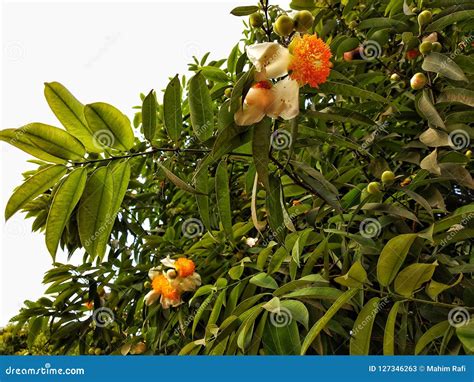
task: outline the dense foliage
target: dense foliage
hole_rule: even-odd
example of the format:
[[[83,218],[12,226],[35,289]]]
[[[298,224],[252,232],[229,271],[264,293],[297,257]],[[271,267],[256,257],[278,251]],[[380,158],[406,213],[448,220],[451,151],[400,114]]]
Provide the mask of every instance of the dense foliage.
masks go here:
[[[29,353],[40,352],[34,338],[41,334],[49,352],[68,354],[460,354],[473,353],[474,269],[474,202],[470,140],[474,138],[473,37],[474,3],[445,0],[294,0],[289,12],[262,0],[261,4],[239,7],[229,17],[244,17],[244,36],[226,59],[210,60],[209,54],[189,65],[192,77],[172,77],[162,97],[152,91],[145,95],[132,122],[113,106],[101,102],[83,105],[60,83],[46,83],[45,98],[64,129],[37,123],[0,132],[1,139],[33,155],[36,168],[24,174],[26,182],[17,188],[6,206],[6,218],[21,210],[33,221],[33,230],[45,231],[46,246],[54,259],[58,246],[72,257],[83,257],[80,267],[56,262],[44,277],[45,297],[29,302],[13,320],[19,334],[27,324]],[[233,118],[255,81],[256,70],[245,53],[245,46],[274,40],[286,48],[299,33],[314,34],[328,44],[332,53],[329,78],[318,77],[319,86],[304,85],[299,90],[299,115],[289,119],[264,117],[259,123],[238,127]],[[149,271],[167,257],[192,259],[203,285],[182,294],[182,304],[167,308],[158,302],[145,304],[144,298],[150,291]]]

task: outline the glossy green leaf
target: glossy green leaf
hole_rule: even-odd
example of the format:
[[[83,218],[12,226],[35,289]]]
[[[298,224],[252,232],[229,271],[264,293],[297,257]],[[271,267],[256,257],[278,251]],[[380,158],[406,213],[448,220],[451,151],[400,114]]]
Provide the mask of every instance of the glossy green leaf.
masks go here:
[[[350,85],[343,83],[331,81],[327,81],[319,86],[318,93],[332,94],[330,95],[336,94],[348,97],[353,97],[360,98],[366,100],[370,100],[382,103],[388,103],[387,99],[383,97],[376,93],[369,91]]]
[[[205,66],[201,68],[201,71],[205,78],[211,81],[217,82],[220,83],[225,83],[229,82],[229,78],[225,72],[223,70],[213,66]]]
[[[175,76],[168,84],[165,91],[163,101],[163,108],[164,122],[169,136],[174,142],[178,142],[180,137],[183,123],[181,94],[181,85],[178,76]]]
[[[45,237],[47,247],[50,253],[54,258],[64,229],[74,209],[82,196],[87,179],[87,169],[82,167],[71,172],[61,183],[56,192],[52,201],[47,220]]]
[[[228,239],[233,240],[232,218],[232,213],[230,201],[229,178],[227,170],[227,164],[222,160],[218,165],[216,172],[215,183],[215,187],[217,199],[217,204],[219,216],[225,233]]]
[[[115,216],[111,213],[113,204],[114,186],[113,176],[112,178],[107,167],[100,167],[90,176],[86,184],[78,209],[77,217],[78,229],[81,242],[83,246],[92,258],[103,258],[109,238],[108,233],[109,233],[108,226],[115,220]]]
[[[459,274],[458,278],[455,282],[451,284],[447,284],[443,283],[433,280],[430,281],[425,290],[427,295],[433,300],[437,300],[438,295],[447,290],[455,286],[460,283],[463,277],[463,273]]]
[[[383,249],[377,263],[377,279],[382,286],[388,286],[393,281],[402,265],[410,248],[417,236],[417,234],[401,234],[389,240]]]
[[[460,326],[456,327],[456,334],[459,339],[462,343],[467,351],[472,352],[470,353],[474,352],[474,320],[471,316],[470,319],[465,321],[465,324]]]
[[[57,82],[52,82],[50,83],[45,83],[45,87],[44,91],[45,97],[51,109],[58,119],[70,134],[77,138],[90,152],[100,152],[101,150],[94,142],[93,136],[94,132],[87,124],[84,114],[84,105],[77,100],[63,85]]]
[[[368,355],[369,353],[371,340],[372,330],[375,320],[375,318],[379,310],[379,306],[380,298],[374,297],[367,302],[362,309],[356,319],[354,324],[350,341],[350,355]]]
[[[166,177],[167,178],[177,187],[187,192],[195,194],[200,193],[190,185],[184,181],[167,168],[162,164],[159,162],[157,162],[158,165],[163,172]]]
[[[281,202],[281,186],[280,179],[272,175],[269,178],[269,184],[270,192],[267,193],[266,198],[266,205],[268,217],[268,221],[274,237],[282,242],[285,232],[285,227],[283,214]]]
[[[342,294],[331,306],[325,313],[313,326],[309,331],[303,342],[301,350],[301,355],[304,355],[319,334],[327,325],[336,313],[358,293],[359,289],[350,289]]]
[[[429,94],[425,89],[417,99],[417,107],[420,112],[425,119],[427,119],[430,125],[438,127],[445,129],[446,128],[442,118],[441,118],[436,109],[432,103],[430,99]]]
[[[189,91],[188,98],[190,113],[192,127],[195,135],[200,141],[206,141],[211,137],[214,130],[214,119],[212,102],[208,87],[207,87],[205,79],[201,73],[198,73],[192,77],[189,83]]]
[[[422,69],[429,72],[434,72],[443,75],[443,76],[456,81],[462,81],[469,82],[462,70],[452,59],[445,55],[437,52],[433,52],[428,55],[425,58],[422,65]]]
[[[37,172],[29,178],[21,185],[16,189],[8,201],[5,210],[5,219],[7,220],[14,214],[25,206],[30,201],[42,193],[54,186],[63,176],[67,171],[67,167],[60,165],[54,165],[41,170]]]
[[[387,318],[386,324],[384,332],[383,345],[383,355],[395,355],[395,334],[396,320],[399,308],[401,304],[401,301],[396,301],[392,307]]]
[[[231,12],[232,15],[237,16],[247,16],[259,10],[258,6],[241,6],[234,8]]]
[[[155,136],[157,124],[157,103],[155,94],[152,89],[144,99],[142,105],[142,122],[143,130],[145,138],[151,142]],[[165,124],[166,122],[166,116],[165,118]]]
[[[448,15],[441,17],[437,19],[427,26],[425,30],[427,32],[439,31],[452,24],[457,22],[474,18],[474,10],[460,10],[460,11],[449,13]],[[455,3],[458,4],[460,3]]]
[[[252,150],[254,163],[259,179],[263,184],[267,192],[271,192],[269,181],[269,171],[268,167],[270,161],[269,157],[270,149],[270,140],[272,124],[270,119],[266,118],[262,120],[262,121],[255,125],[252,142]]]
[[[129,119],[115,107],[106,103],[100,102],[85,105],[84,114],[88,125],[93,132],[94,136],[94,143],[103,149],[110,147],[120,150],[128,150],[133,146],[134,140],[134,134]]]
[[[279,313],[282,319],[278,319],[278,313],[274,312],[269,314],[270,318],[267,321],[262,340],[266,354],[273,355],[299,355],[301,350],[301,344],[299,330],[296,321],[292,319],[292,317],[287,314],[287,311],[283,310]]]
[[[250,283],[258,286],[263,288],[276,289],[278,286],[277,282],[269,275],[265,273],[259,273],[251,278],[249,281]]]
[[[417,355],[421,353],[425,347],[436,339],[443,336],[450,327],[449,321],[443,321],[433,326],[424,333],[418,340],[416,344],[414,354]]]
[[[411,297],[414,292],[419,289],[422,285],[430,280],[438,264],[436,262],[432,264],[423,264],[417,263],[409,265],[400,272],[395,279],[394,286],[395,292],[403,296],[407,297]]]
[[[361,287],[364,283],[368,281],[367,277],[367,273],[362,265],[360,261],[356,261],[351,267],[347,273],[341,276],[336,277],[334,280],[336,282],[347,287]]]

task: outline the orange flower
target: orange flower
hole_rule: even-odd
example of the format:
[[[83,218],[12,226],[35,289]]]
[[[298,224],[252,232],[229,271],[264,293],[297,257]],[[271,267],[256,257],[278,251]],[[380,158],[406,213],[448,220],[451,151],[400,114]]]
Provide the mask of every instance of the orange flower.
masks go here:
[[[178,301],[180,298],[180,294],[177,289],[173,288],[168,282],[168,285],[163,286],[162,291],[162,293],[163,297],[173,301]]]
[[[152,280],[152,287],[154,292],[158,293],[162,293],[164,287],[169,286],[169,282],[167,278],[162,274],[161,274],[157,276]]]
[[[179,277],[185,277],[189,276],[193,274],[195,270],[195,265],[193,261],[185,258],[178,258],[174,264],[175,269],[179,272],[178,273]]]
[[[318,87],[318,85],[325,82],[330,72],[330,59],[332,55],[330,49],[326,43],[315,35],[305,35],[302,37],[297,36],[293,39],[289,47],[290,51],[293,55],[289,67],[291,71],[290,77],[299,82],[300,85],[308,84],[312,87]]]
[[[92,310],[93,308],[93,301],[86,301],[84,304],[84,305],[88,310]]]

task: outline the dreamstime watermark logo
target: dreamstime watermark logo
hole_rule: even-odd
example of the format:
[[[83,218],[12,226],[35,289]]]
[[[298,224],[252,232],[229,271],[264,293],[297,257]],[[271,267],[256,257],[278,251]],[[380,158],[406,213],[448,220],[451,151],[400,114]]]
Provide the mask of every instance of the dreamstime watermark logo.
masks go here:
[[[92,316],[95,323],[97,327],[106,327],[110,325],[115,319],[115,316],[113,312],[110,308],[104,307],[100,307],[94,311]]]
[[[193,322],[197,314],[202,315],[202,312],[216,299],[217,293],[214,293],[210,299],[207,299],[185,319],[179,327],[174,329],[174,335],[177,336],[180,334],[180,329],[184,335],[185,329],[187,327]]]
[[[456,307],[452,309],[451,309],[448,314],[448,321],[450,325],[456,328],[458,328],[467,325],[470,321],[470,315],[467,309],[463,307]]]
[[[275,149],[280,151],[290,147],[292,142],[292,140],[291,133],[285,130],[276,130],[271,136],[271,146]]]
[[[388,132],[386,129],[389,123],[386,121],[382,124],[378,124],[377,127],[370,135],[362,144],[360,148],[360,151],[366,151],[368,147],[369,146],[373,143],[376,137],[383,132],[384,134],[388,134]]]
[[[93,243],[109,226],[111,223],[112,225],[114,221],[117,216],[117,212],[116,214],[112,214],[112,215],[108,214],[106,218],[106,221],[84,242],[84,246],[87,247]]]
[[[454,52],[450,54],[450,58],[453,59],[457,56],[462,53],[462,51],[466,49],[466,47],[470,45],[474,40],[474,35],[471,34],[460,42],[458,44]]]
[[[359,226],[359,231],[361,235],[362,236],[366,238],[373,238],[377,237],[380,233],[382,229],[382,227],[380,223],[377,219],[372,218],[368,218],[361,221],[361,222]]]
[[[462,215],[462,219],[459,224],[456,224],[450,227],[449,231],[448,229],[448,234],[445,238],[440,241],[440,245],[442,246],[446,246],[454,237],[457,234],[465,228],[468,224],[470,220],[474,218],[474,213],[469,213],[471,214],[464,214]]]
[[[373,40],[368,40],[363,42],[360,51],[360,55],[362,59],[367,61],[371,61],[381,56],[382,50],[381,46],[380,45],[377,41]]]
[[[53,368],[50,363],[45,363],[43,367],[37,367],[39,368],[31,367],[27,368],[23,367],[19,368],[10,366],[5,369],[5,374],[8,375],[85,375],[85,368]]]
[[[290,324],[292,320],[292,315],[289,309],[288,309],[284,307],[279,307],[271,311],[270,316],[270,323],[277,328],[284,327]]]
[[[184,55],[185,59],[189,60],[189,61],[193,59],[193,57],[199,57],[202,55],[201,50],[201,44],[197,41],[189,41],[184,44]]]
[[[362,322],[357,325],[354,329],[350,331],[350,335],[352,336],[356,336],[358,332],[359,332],[364,329],[365,325],[366,326],[375,319],[376,315],[389,303],[389,299],[390,298],[384,297],[379,302],[375,308],[368,314]]]
[[[111,131],[105,129],[101,129],[101,130],[96,131],[93,136],[93,140],[94,146],[95,146],[99,149],[103,149],[105,147],[112,147],[115,141],[115,137]]]
[[[189,218],[183,222],[181,229],[183,234],[186,238],[194,238],[202,235],[204,231],[204,226],[201,220],[200,220],[196,218]]]
[[[470,139],[469,134],[465,131],[461,129],[459,129],[452,131],[449,135],[449,146],[455,150],[462,150],[466,148],[470,145]]]
[[[120,35],[118,34],[114,36],[106,36],[103,44],[98,50],[95,55],[91,57],[87,63],[85,65],[86,68],[88,68],[101,59],[111,48],[116,42],[118,39]]]
[[[25,55],[25,50],[21,42],[17,41],[11,41],[5,43],[3,52],[8,61],[14,62],[18,62],[24,59]]]

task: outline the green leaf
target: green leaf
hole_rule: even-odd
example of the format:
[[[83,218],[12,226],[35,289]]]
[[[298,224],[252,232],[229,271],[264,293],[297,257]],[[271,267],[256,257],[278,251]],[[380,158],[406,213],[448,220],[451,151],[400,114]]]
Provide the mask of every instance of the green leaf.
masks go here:
[[[389,240],[382,250],[377,263],[377,279],[382,286],[388,286],[393,281],[402,265],[411,246],[418,235],[416,234],[401,234]]]
[[[247,16],[259,10],[259,7],[257,6],[241,6],[234,8],[230,13],[235,16]]]
[[[198,73],[192,77],[189,83],[189,92],[188,97],[191,121],[191,122],[195,136],[201,141],[206,141],[211,137],[214,130],[214,121],[212,101],[205,79],[201,73]]]
[[[233,240],[232,217],[230,199],[229,178],[225,161],[221,161],[217,167],[215,181],[215,186],[217,201],[218,212],[223,228],[228,240]]]
[[[427,119],[430,125],[439,127],[444,129],[446,128],[442,118],[440,116],[431,101],[427,91],[424,89],[417,99],[416,104],[419,111],[424,118]]]
[[[330,183],[320,172],[305,163],[294,161],[292,159],[291,163],[295,166],[297,174],[324,200],[338,211],[341,211],[337,188]]]
[[[379,18],[372,18],[363,20],[358,26],[358,29],[361,30],[375,28],[389,28],[402,29],[408,27],[404,22],[390,18],[377,17]]]
[[[367,273],[362,265],[360,261],[356,261],[351,267],[347,273],[341,276],[335,277],[334,281],[344,286],[349,287],[361,287],[364,283],[368,281],[367,277]]]
[[[429,284],[427,285],[425,290],[427,295],[433,300],[437,300],[438,295],[447,290],[455,286],[460,283],[463,277],[463,273],[459,274],[458,279],[452,284],[446,284],[438,282],[434,280],[431,280]]]
[[[327,107],[322,110],[318,111],[307,111],[307,115],[312,116],[319,120],[327,121],[350,122],[356,124],[360,124],[364,125],[373,126],[377,124],[369,118],[362,114],[355,111],[343,108],[335,107]]]
[[[111,176],[107,167],[101,167],[92,173],[87,182],[78,208],[77,219],[79,235],[82,244],[92,259],[97,258],[103,259],[109,237],[108,225],[115,220],[115,216],[111,212],[113,204],[114,186],[113,176]]]
[[[265,354],[274,355],[299,355],[301,350],[300,335],[296,321],[292,319],[292,317],[287,315],[287,311],[283,310],[279,313],[276,312],[270,313],[270,318],[266,324],[262,340],[265,352]],[[281,323],[279,322],[277,316],[280,315]]]
[[[25,206],[30,201],[42,193],[55,185],[67,171],[67,167],[60,165],[53,165],[37,172],[16,189],[8,201],[5,210],[5,219],[7,220],[14,214]]]
[[[449,321],[443,321],[433,326],[429,329],[421,336],[416,344],[414,354],[416,355],[420,354],[423,349],[430,343],[436,339],[443,336],[450,327]]]
[[[47,153],[44,159],[49,161],[51,157],[56,162],[56,158],[60,158],[59,163],[64,159],[69,160],[79,160],[83,158],[85,154],[85,148],[79,141],[67,132],[61,129],[48,125],[40,123],[32,123],[17,129],[8,129],[0,132],[0,139],[5,141],[41,159],[42,153]]]
[[[109,166],[109,173],[113,180],[113,189],[112,204],[110,212],[112,217],[108,225],[108,234],[109,238],[113,227],[113,224],[122,204],[124,198],[129,184],[131,173],[131,167],[128,161],[126,160],[116,164],[115,166]]]
[[[157,123],[157,103],[155,94],[153,90],[151,90],[148,95],[144,99],[142,105],[142,123],[144,135],[147,140],[151,142],[155,135]],[[166,118],[165,121],[166,124]]]
[[[447,56],[440,53],[432,52],[424,58],[422,65],[422,69],[426,71],[433,72],[440,74],[446,77],[456,81],[462,81],[469,82],[462,70],[452,59]]]
[[[250,283],[258,286],[264,288],[274,289],[278,288],[278,285],[276,281],[271,276],[267,274],[262,272],[252,277],[249,281]]]
[[[296,10],[311,10],[315,9],[316,5],[314,0],[292,0],[290,4],[290,8]]]
[[[397,314],[402,301],[396,301],[392,307],[388,316],[385,328],[383,342],[383,355],[394,355],[395,335],[395,330]]]
[[[296,321],[300,323],[307,329],[309,320],[309,313],[304,303],[296,300],[284,300],[280,302],[280,306],[282,310],[286,310],[290,313],[292,318]]]
[[[395,280],[394,285],[395,292],[405,297],[411,297],[415,291],[419,289],[422,285],[430,280],[438,264],[436,261],[432,264],[422,264],[418,263],[412,264],[403,269],[397,276]]]
[[[353,97],[370,100],[383,103],[388,103],[388,100],[380,95],[348,84],[331,81],[328,81],[320,85],[317,91],[319,93],[329,94],[333,95],[336,94],[348,97]]]
[[[467,105],[474,108],[474,91],[466,89],[460,88],[447,88],[442,91],[437,100],[437,103],[459,103]]]
[[[54,259],[64,229],[75,207],[81,198],[87,179],[87,169],[82,167],[83,168],[78,168],[71,172],[62,182],[54,195],[48,215],[46,226],[46,231],[45,236],[47,248]]]
[[[205,165],[199,168],[195,174],[195,188],[197,192],[195,196],[200,216],[203,224],[205,228],[209,231],[211,231],[210,213],[209,206],[209,195],[208,197],[209,189],[209,176],[208,167],[209,166]]]
[[[471,19],[471,21],[474,17],[474,10],[461,10],[463,11],[453,12],[445,16],[441,17],[434,21],[426,27],[425,32],[431,32],[443,30],[446,27],[456,22]]]
[[[331,306],[326,312],[314,325],[309,331],[303,342],[301,351],[300,355],[304,355],[319,334],[327,325],[332,318],[339,310],[359,292],[359,289],[350,289],[342,294]]]
[[[325,300],[337,300],[341,296],[342,292],[336,288],[330,287],[303,287],[291,292],[284,295],[283,298],[305,298]]]
[[[100,102],[85,105],[84,112],[89,128],[94,132],[94,140],[95,144],[103,149],[109,147],[121,150],[128,150],[133,146],[134,140],[134,134],[129,119],[115,107],[106,103]]]
[[[95,143],[93,137],[94,132],[87,124],[84,114],[84,105],[77,100],[63,85],[57,82],[53,82],[45,84],[44,94],[49,106],[58,119],[70,134],[77,138],[86,147],[88,152],[99,152],[102,150]]]
[[[255,125],[252,142],[252,147],[253,159],[259,180],[262,182],[267,192],[271,192],[269,183],[268,166],[269,164],[270,140],[272,124],[270,119],[266,118],[262,120],[262,121]]]
[[[181,93],[181,87],[178,75],[176,75],[167,86],[164,94],[163,105],[164,123],[170,138],[175,142],[179,141],[183,123]]]
[[[231,112],[235,112],[239,110],[248,91],[255,80],[254,78],[255,72],[255,67],[252,66],[250,70],[242,75],[236,82],[231,94]]]
[[[275,176],[271,175],[269,179],[270,192],[267,192],[266,199],[266,206],[268,217],[268,222],[273,234],[281,243],[284,239],[285,233],[285,228],[284,219],[281,202],[281,186],[280,179]]]
[[[350,355],[369,355],[372,330],[375,321],[375,317],[379,310],[379,306],[380,298],[374,297],[366,303],[355,320],[350,341]]]
[[[162,164],[160,162],[156,162],[158,165],[162,170],[166,177],[167,178],[177,187],[187,192],[195,194],[200,194],[200,192],[199,192],[190,185],[177,176],[171,171]]]
[[[211,81],[221,83],[225,83],[229,82],[229,78],[225,72],[223,70],[213,66],[205,66],[201,68],[201,71],[205,78]]]
[[[470,318],[471,319],[465,320],[467,321],[464,325],[458,326],[456,328],[456,334],[459,339],[462,343],[467,351],[472,352],[470,353],[474,352],[474,319]]]

